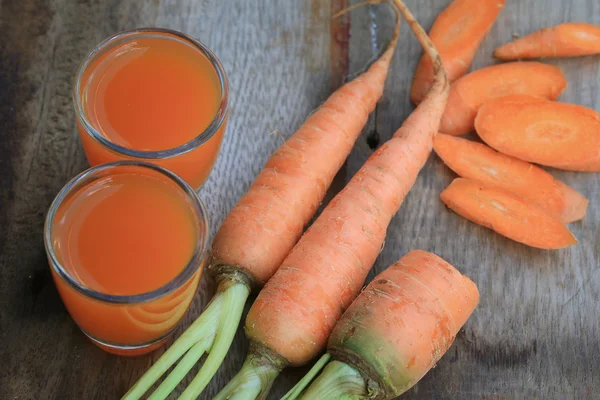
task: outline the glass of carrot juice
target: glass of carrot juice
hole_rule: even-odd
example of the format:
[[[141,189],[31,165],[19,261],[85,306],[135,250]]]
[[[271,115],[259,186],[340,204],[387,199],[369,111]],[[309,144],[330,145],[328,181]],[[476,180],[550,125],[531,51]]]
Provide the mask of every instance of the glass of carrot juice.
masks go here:
[[[79,327],[95,344],[112,353],[127,355],[144,354],[162,345],[185,314],[197,290],[204,266],[207,250],[208,222],[204,206],[192,188],[178,176],[163,168],[152,164],[134,161],[120,161],[94,167],[78,175],[61,190],[50,207],[44,229],[44,240],[52,274],[59,293],[67,309]]]
[[[202,42],[176,31],[157,28],[145,28],[121,32],[101,42],[84,60],[76,76],[73,97],[79,133],[88,160],[91,166],[118,160],[131,159],[155,163],[174,172],[186,180],[194,189],[198,189],[208,177],[217,157],[225,129],[228,112],[228,83],[223,67],[215,55]]]

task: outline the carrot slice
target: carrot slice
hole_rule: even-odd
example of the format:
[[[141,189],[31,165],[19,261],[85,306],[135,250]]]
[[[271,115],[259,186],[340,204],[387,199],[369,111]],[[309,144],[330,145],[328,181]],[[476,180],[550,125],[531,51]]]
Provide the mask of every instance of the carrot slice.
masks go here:
[[[469,69],[477,49],[495,21],[505,4],[505,0],[454,0],[437,18],[428,34],[441,55],[444,67],[451,82],[466,74]],[[419,62],[413,80],[411,91],[411,100],[417,105],[424,97],[434,80],[434,74],[430,59],[425,54]]]
[[[475,118],[480,107],[485,103],[495,98],[515,94],[526,94],[555,100],[568,85],[562,72],[558,67],[537,62],[513,62],[486,67],[473,72],[459,79],[452,84],[446,109],[441,121],[440,131],[453,135],[463,135],[473,130]]]
[[[556,180],[557,185],[561,188],[565,202],[565,207],[562,214],[564,218],[563,222],[573,222],[581,219],[585,216],[587,208],[589,202],[587,198],[571,187],[560,180]]]
[[[520,96],[509,96],[493,100],[480,109],[475,124],[477,132],[483,141],[500,152],[531,162],[566,170],[595,172],[600,171],[600,114],[593,110],[582,106],[548,101],[544,99],[522,95]]]
[[[585,216],[588,200],[573,188],[556,179],[545,170],[529,163],[498,152],[483,144],[439,133],[434,140],[434,148],[436,152],[446,165],[461,177],[475,180],[488,185],[498,186],[514,193],[526,200],[536,204],[566,223],[578,220]]]
[[[440,195],[442,201],[456,213],[473,222],[488,228],[512,240],[534,247],[544,249],[559,249],[576,244],[577,240],[562,222],[535,205],[527,202],[516,195],[499,187],[488,186],[476,181],[457,177]]]
[[[505,60],[526,59],[546,57],[570,57],[596,54],[600,54],[600,26],[584,23],[564,23],[552,27],[548,27],[532,33],[497,48],[494,53],[495,58]]]

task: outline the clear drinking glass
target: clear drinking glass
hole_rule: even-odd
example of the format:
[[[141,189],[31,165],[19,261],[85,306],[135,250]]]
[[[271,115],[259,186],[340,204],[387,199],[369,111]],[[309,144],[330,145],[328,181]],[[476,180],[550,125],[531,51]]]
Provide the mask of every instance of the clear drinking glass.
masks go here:
[[[178,176],[159,166],[135,161],[121,161],[94,167],[85,171],[69,182],[59,193],[50,207],[44,229],[44,242],[52,274],[62,300],[74,320],[81,329],[95,344],[109,352],[126,355],[144,354],[162,345],[186,313],[197,290],[206,260],[209,226],[205,207],[192,188]],[[132,295],[114,295],[95,290],[86,285],[70,262],[71,254],[60,248],[62,242],[58,238],[67,219],[78,214],[68,215],[69,207],[74,207],[75,201],[94,201],[92,192],[87,190],[91,185],[113,179],[119,174],[129,174],[133,173],[159,177],[169,184],[168,189],[178,196],[188,205],[196,228],[194,238],[189,238],[195,248],[187,265],[183,265],[175,277],[153,290]],[[113,279],[120,279],[120,274]]]
[[[173,30],[157,28],[141,28],[118,33],[102,41],[84,60],[77,73],[73,93],[73,99],[79,134],[88,160],[91,166],[124,159],[144,161],[156,164],[171,170],[188,182],[194,189],[198,189],[207,179],[216,160],[226,127],[228,112],[228,81],[222,65],[212,51],[199,41],[187,35]],[[118,46],[123,46],[145,38],[157,38],[166,39],[175,43],[184,43],[208,59],[214,69],[220,85],[220,104],[214,118],[208,127],[191,140],[176,147],[157,151],[147,151],[130,148],[113,142],[91,121],[89,112],[86,108],[86,100],[88,84],[96,72],[99,61]]]

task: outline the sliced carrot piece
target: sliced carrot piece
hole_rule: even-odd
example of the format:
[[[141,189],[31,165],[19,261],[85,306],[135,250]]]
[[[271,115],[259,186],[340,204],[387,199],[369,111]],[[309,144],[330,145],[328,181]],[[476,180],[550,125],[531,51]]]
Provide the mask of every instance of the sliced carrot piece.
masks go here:
[[[563,223],[537,206],[502,188],[485,185],[471,179],[457,178],[440,195],[443,202],[456,213],[473,222],[488,228],[512,240],[534,247],[544,249],[557,249],[567,247],[577,243],[576,239]]]
[[[485,104],[478,113],[475,124],[477,133],[490,146],[503,153],[531,162],[566,170],[595,172],[600,171],[600,114],[593,110],[582,106],[555,102],[529,96],[509,96],[493,100]]]
[[[439,133],[434,140],[434,149],[447,166],[462,177],[478,181],[488,185],[498,186],[514,193],[526,200],[536,204],[566,223],[578,220],[585,216],[588,200],[573,188],[555,179],[546,171],[532,164],[498,152],[484,144]]]
[[[571,187],[560,180],[556,180],[557,185],[561,188],[565,202],[565,207],[563,211],[563,222],[573,222],[582,219],[586,214],[587,207],[589,202],[587,198]]]
[[[485,103],[496,98],[514,94],[525,94],[555,100],[567,86],[567,82],[561,70],[556,66],[535,62],[514,62],[495,65],[477,70],[455,81],[451,87],[447,106],[440,124],[440,131],[453,135],[462,135],[473,131],[475,118],[480,107]]]
[[[552,27],[548,27],[532,33],[497,48],[494,53],[495,58],[504,60],[527,59],[546,57],[568,57],[600,54],[600,26],[584,23],[564,23]]]
[[[469,69],[477,49],[497,18],[504,6],[506,0],[454,0],[436,19],[429,33],[431,39],[441,55],[444,67],[451,83],[465,74]],[[411,101],[417,104],[423,99],[434,80],[434,74],[429,57],[423,55],[416,69],[411,88]]]

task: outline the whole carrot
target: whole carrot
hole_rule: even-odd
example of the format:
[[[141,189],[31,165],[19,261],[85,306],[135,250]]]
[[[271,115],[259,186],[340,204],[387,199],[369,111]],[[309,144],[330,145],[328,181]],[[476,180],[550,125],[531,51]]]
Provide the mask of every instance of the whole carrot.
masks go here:
[[[476,285],[452,266],[432,253],[416,250],[409,253],[374,279],[353,302],[336,325],[328,341],[327,352],[311,370],[282,400],[292,400],[298,398],[309,400],[378,399],[392,399],[407,391],[431,369],[451,346],[458,331],[465,323],[479,302],[479,295]],[[317,373],[324,368],[322,372],[307,389],[303,391]]]
[[[476,180],[485,184],[496,186],[506,189],[539,206],[566,223],[578,220],[585,216],[588,203],[587,199],[574,189],[558,180],[541,168],[513,157],[497,152],[484,144],[439,133],[434,140],[434,149],[446,165],[462,177]]]
[[[488,228],[508,238],[532,247],[543,249],[560,249],[576,244],[577,240],[561,221],[537,206],[524,200],[520,197],[500,187],[486,185],[479,182],[463,178],[457,178],[440,195],[443,202],[456,213],[473,222]]]
[[[251,341],[250,352],[241,370],[215,399],[264,399],[273,381],[281,369],[289,365],[301,365],[313,358],[324,348],[328,337],[342,313],[358,293],[368,272],[380,251],[390,220],[397,211],[431,152],[433,136],[437,133],[440,118],[446,103],[449,87],[439,54],[425,33],[401,0],[394,0],[396,5],[431,58],[436,72],[436,79],[427,96],[393,136],[374,153],[340,193],[333,199],[288,255],[277,272],[267,283],[250,309],[245,326],[246,333]]]
[[[496,49],[494,53],[495,57],[502,60],[529,59],[547,57],[569,57],[600,54],[600,26],[584,23],[564,23],[551,27],[547,27],[515,40]]]
[[[367,71],[334,92],[270,158],[247,192],[225,219],[215,237],[212,248],[212,259],[208,270],[218,283],[217,292],[208,306],[201,315],[125,395],[123,399],[138,399],[180,358],[185,354],[178,365],[157,389],[150,398],[163,398],[172,391],[205,352],[210,354],[183,397],[201,391],[214,375],[229,349],[240,321],[243,308],[251,290],[260,287],[271,277],[302,234],[303,229],[316,211],[335,175],[343,164],[382,93],[399,34],[399,15],[392,39],[384,53]]]
[[[481,139],[491,147],[501,152],[523,160],[561,169],[579,171],[596,172],[600,171],[600,114],[592,109],[577,105],[555,102],[531,96],[518,95],[499,98],[487,103],[479,110],[475,123],[476,130]]]
[[[459,79],[452,84],[447,106],[440,124],[440,131],[452,135],[462,135],[473,131],[475,118],[480,107],[485,103],[495,98],[515,94],[526,94],[554,100],[560,95],[567,86],[567,82],[562,72],[558,67],[537,62],[513,62],[486,67],[473,72]]]
[[[430,38],[440,53],[445,69],[451,82],[466,74],[469,69],[477,49],[485,36],[491,28],[505,4],[505,0],[454,0],[436,19],[429,33]],[[416,105],[421,101],[431,85],[434,79],[433,69],[429,58],[425,54],[419,62],[412,82],[410,98]]]

